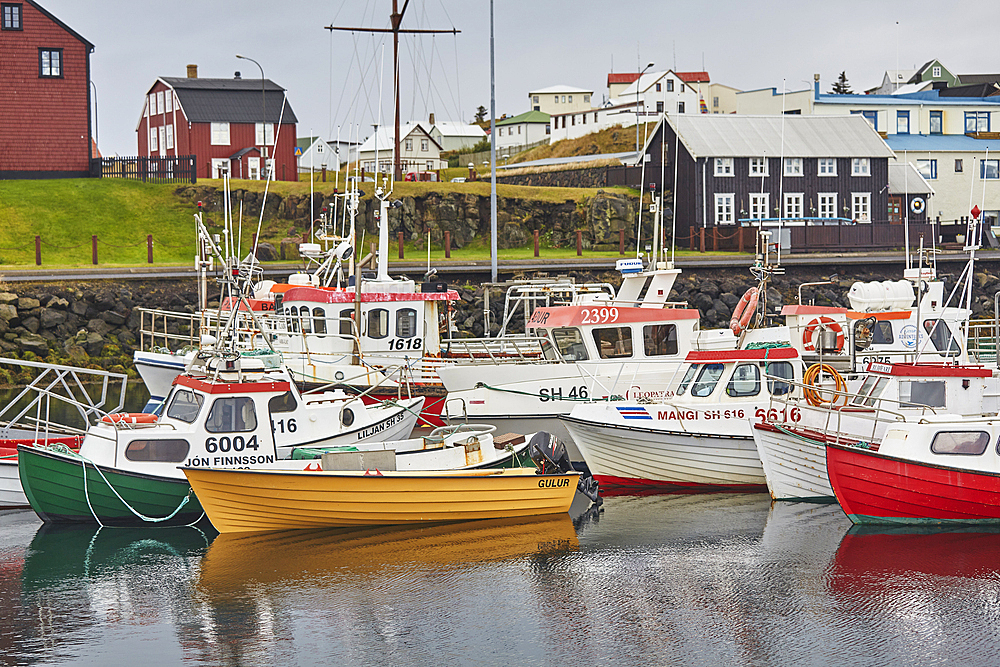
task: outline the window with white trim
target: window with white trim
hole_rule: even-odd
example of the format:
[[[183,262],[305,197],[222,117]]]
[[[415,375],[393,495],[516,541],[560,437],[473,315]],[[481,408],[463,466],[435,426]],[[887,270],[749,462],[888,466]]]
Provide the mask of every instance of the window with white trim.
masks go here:
[[[837,162],[835,158],[817,158],[817,164],[818,170],[817,172],[819,176],[837,176]]]
[[[719,194],[718,192],[715,196],[715,212],[716,210],[715,221],[716,225],[730,225],[734,224],[734,204],[735,194]]]
[[[715,158],[714,163],[714,176],[733,176],[733,158]]]
[[[149,150],[153,152],[158,150],[158,132],[156,127],[150,127],[149,130]]]
[[[274,145],[274,125],[270,123],[255,123],[255,145]]]
[[[803,193],[785,193],[784,198],[784,217],[790,219],[798,219],[803,217]]]
[[[404,150],[408,152],[413,150],[413,144],[412,139],[405,139],[404,142]],[[502,128],[500,128],[500,132],[502,133]]]
[[[429,147],[429,143],[427,139],[421,139],[420,145],[420,149],[423,153],[424,152],[428,151]]]
[[[166,151],[166,145],[165,128],[161,126],[158,128],[159,140],[159,144],[161,151]]]
[[[870,214],[871,210],[870,203],[871,197],[871,193],[852,193],[852,219],[858,222],[871,222]]]
[[[818,218],[837,218],[837,193],[818,193]]]
[[[219,145],[226,146],[230,145],[230,124],[227,122],[213,122],[211,125],[211,145]]]
[[[171,124],[165,126],[165,149],[174,149],[174,126]]]
[[[768,213],[769,193],[751,193],[749,196],[749,204],[750,206],[749,217],[756,220],[763,219],[768,217]]]
[[[173,110],[173,92],[168,90],[165,94],[164,100],[165,104],[164,113],[171,113]]]
[[[784,176],[803,176],[802,158],[784,158]]]
[[[163,91],[158,91],[156,94],[157,114],[165,112],[165,104],[164,95]]]
[[[941,77],[941,67],[939,66],[934,66],[932,69],[932,77],[937,78]]]
[[[852,176],[870,176],[870,160],[867,158],[854,158],[852,161]]]
[[[749,175],[752,177],[764,177],[768,176],[768,164],[767,159],[762,157],[756,158],[751,157],[749,160]]]

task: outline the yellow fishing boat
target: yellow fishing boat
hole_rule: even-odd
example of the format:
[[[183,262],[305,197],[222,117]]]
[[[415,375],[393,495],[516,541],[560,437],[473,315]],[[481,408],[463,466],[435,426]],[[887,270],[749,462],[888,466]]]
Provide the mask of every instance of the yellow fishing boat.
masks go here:
[[[581,475],[574,471],[540,475],[535,468],[422,472],[412,471],[299,471],[192,468],[184,467],[183,471],[213,525],[222,533],[441,522],[535,516],[568,512]]]

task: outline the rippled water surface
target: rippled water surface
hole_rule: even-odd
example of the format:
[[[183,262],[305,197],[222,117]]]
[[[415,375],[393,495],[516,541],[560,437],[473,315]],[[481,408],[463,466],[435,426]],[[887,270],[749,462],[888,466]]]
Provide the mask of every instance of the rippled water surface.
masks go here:
[[[610,496],[600,514],[521,521],[492,521],[429,527],[218,536],[195,528],[142,530],[42,527],[31,511],[0,512],[0,653],[5,664],[52,663],[92,664],[355,665],[776,665],[997,664],[1000,660],[1000,534],[987,532],[854,531],[837,505],[771,504],[763,494]]]

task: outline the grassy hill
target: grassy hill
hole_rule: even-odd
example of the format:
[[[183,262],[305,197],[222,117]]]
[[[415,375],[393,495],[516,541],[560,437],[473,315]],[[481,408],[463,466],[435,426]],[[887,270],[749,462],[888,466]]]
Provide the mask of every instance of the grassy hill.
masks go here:
[[[557,158],[634,151],[636,147],[636,130],[634,126],[626,128],[616,126],[574,139],[563,140],[552,144],[540,146],[514,156],[509,163],[511,164],[549,158]],[[642,142],[647,133],[652,131],[655,123],[647,123],[644,128],[641,124],[639,130],[639,141]]]

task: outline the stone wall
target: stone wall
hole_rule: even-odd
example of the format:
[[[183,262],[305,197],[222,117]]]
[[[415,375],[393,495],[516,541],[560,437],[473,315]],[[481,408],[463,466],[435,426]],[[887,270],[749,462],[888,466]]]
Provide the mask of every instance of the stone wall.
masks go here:
[[[607,167],[596,167],[583,169],[538,172],[513,175],[504,175],[498,174],[497,180],[498,184],[524,185],[542,187],[597,188],[607,187]]]

